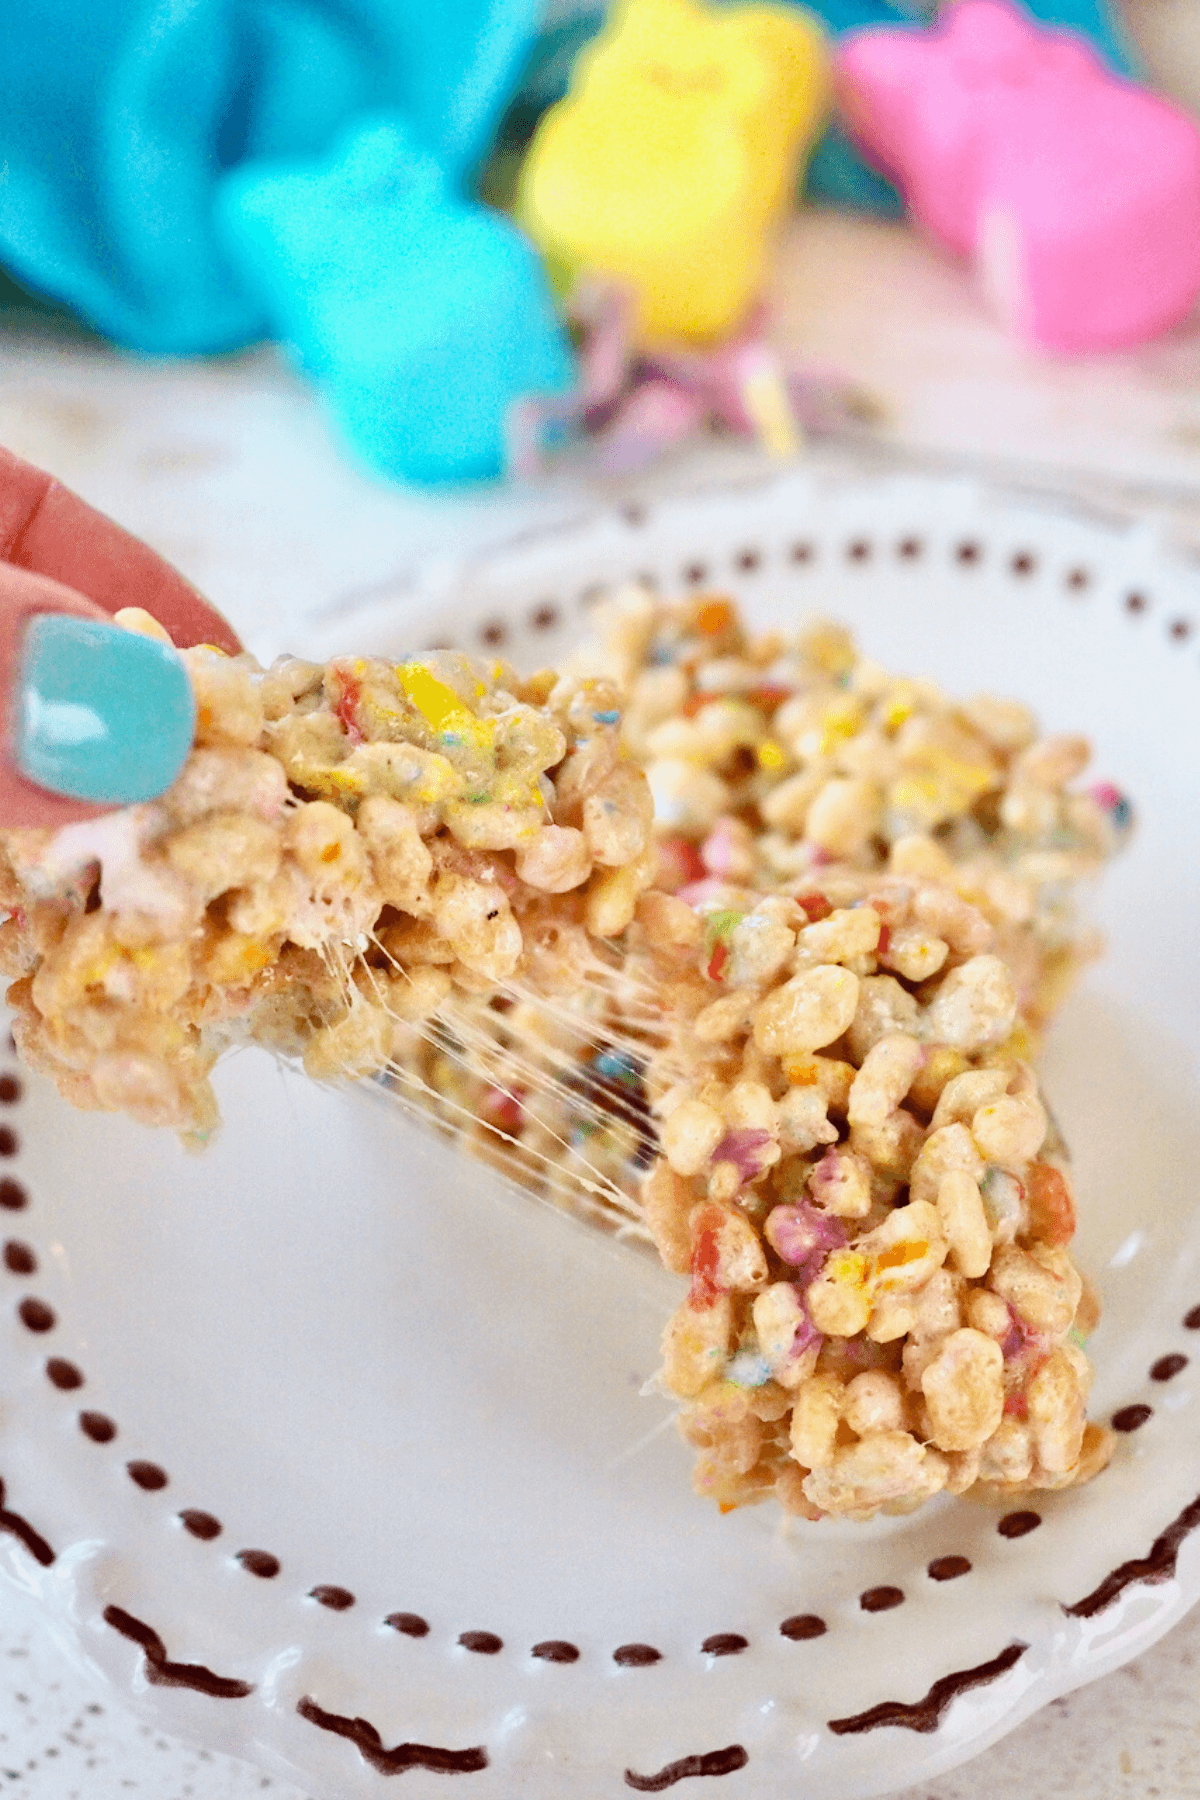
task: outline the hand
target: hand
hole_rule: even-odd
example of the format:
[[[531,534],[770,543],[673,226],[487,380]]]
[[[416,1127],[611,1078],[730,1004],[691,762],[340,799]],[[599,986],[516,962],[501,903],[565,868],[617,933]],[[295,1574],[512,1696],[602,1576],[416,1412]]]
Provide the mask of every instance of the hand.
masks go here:
[[[111,624],[112,615],[127,607],[141,608],[160,623],[180,649],[208,642],[235,655],[242,647],[229,625],[184,578],[145,546],[43,472],[0,449],[0,689],[6,728],[0,763],[0,828],[63,825],[163,791],[172,783],[191,745],[194,707],[186,671],[170,646]]]

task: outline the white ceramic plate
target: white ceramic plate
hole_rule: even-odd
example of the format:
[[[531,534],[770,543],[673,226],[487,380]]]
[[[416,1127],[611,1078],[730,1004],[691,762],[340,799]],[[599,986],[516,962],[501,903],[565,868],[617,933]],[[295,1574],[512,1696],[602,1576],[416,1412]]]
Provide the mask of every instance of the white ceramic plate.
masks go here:
[[[719,1515],[694,1499],[665,1405],[640,1397],[675,1284],[640,1258],[517,1196],[370,1097],[320,1092],[253,1053],[229,1061],[218,1082],[227,1126],[202,1159],[120,1120],[74,1115],[36,1079],[0,1083],[6,1119],[0,1322],[0,1543],[7,1575],[39,1594],[55,1631],[166,1730],[256,1759],[327,1800],[366,1800],[403,1773],[405,1793],[550,1800],[672,1790],[725,1800],[854,1800],[945,1771],[1063,1691],[1109,1670],[1162,1634],[1200,1593],[1200,1238],[1194,1202],[1198,1161],[1196,887],[1200,858],[1200,670],[1192,632],[1195,584],[1137,535],[928,481],[826,485],[804,476],[591,523],[454,569],[400,617],[385,594],[322,649],[415,650],[434,638],[499,645],[516,660],[550,660],[575,633],[594,584],[632,573],[733,587],[760,621],[818,609],[849,620],[872,655],[965,692],[987,687],[1031,699],[1048,725],[1091,733],[1099,771],[1137,796],[1140,830],[1099,903],[1112,951],[1072,1002],[1050,1046],[1047,1077],[1075,1156],[1084,1208],[1080,1250],[1105,1290],[1094,1410],[1125,1423],[1114,1465],[1094,1486],[1013,1509],[943,1500],[910,1519],[782,1529],[770,1508]]]

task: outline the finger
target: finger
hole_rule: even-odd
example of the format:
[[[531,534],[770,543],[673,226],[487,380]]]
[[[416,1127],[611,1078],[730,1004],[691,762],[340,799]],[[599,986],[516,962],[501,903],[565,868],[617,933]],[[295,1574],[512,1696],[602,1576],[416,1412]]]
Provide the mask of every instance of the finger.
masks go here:
[[[160,621],[180,648],[209,642],[235,655],[242,647],[231,627],[191,584],[147,546],[79,498],[50,475],[0,449],[0,559],[16,567],[46,576],[96,603],[107,615],[127,606],[140,606]]]
[[[105,609],[47,577],[0,564],[0,699],[4,737],[0,743],[0,828],[63,826],[165,790],[176,777],[193,739],[194,701],[185,668],[170,647],[115,627]],[[55,622],[64,619],[80,622],[92,641],[63,644]]]

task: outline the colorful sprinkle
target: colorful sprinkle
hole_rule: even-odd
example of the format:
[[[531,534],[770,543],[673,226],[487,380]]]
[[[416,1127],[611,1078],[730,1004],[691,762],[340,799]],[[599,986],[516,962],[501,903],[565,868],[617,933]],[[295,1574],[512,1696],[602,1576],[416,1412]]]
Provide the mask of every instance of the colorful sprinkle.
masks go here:
[[[716,1230],[711,1228],[702,1228],[697,1234],[691,1260],[692,1284],[688,1301],[695,1309],[708,1309],[714,1304],[721,1291],[717,1280],[720,1264],[719,1250]]]
[[[337,673],[342,689],[341,695],[333,711],[353,744],[358,745],[365,741],[364,733],[357,720],[357,708],[361,698],[362,686],[360,677],[361,667],[353,674],[341,665],[337,665]]]
[[[697,847],[686,838],[669,834],[658,841],[658,885],[670,893],[704,880],[706,871]]]
[[[846,1228],[839,1219],[821,1212],[807,1200],[794,1205],[779,1205],[772,1210],[766,1222],[765,1231],[769,1241],[783,1260],[801,1269],[816,1259],[823,1259],[827,1253],[844,1248],[847,1242]]]
[[[833,909],[827,898],[818,892],[796,895],[797,904],[801,907],[810,923],[816,923],[830,916]]]
[[[748,1183],[761,1173],[765,1165],[762,1153],[772,1145],[772,1133],[764,1128],[740,1128],[728,1131],[712,1152],[712,1162],[729,1162],[736,1167],[742,1184]]]
[[[1115,829],[1122,833],[1132,826],[1134,815],[1132,805],[1127,796],[1113,784],[1106,782],[1100,782],[1089,789],[1090,796],[1108,815]]]
[[[705,921],[705,940],[706,974],[710,980],[717,981],[722,980],[730,960],[729,939],[744,915],[739,911],[720,909],[708,914]]]
[[[861,1253],[850,1249],[834,1251],[826,1260],[821,1272],[825,1278],[842,1286],[865,1288],[870,1280],[870,1271],[867,1257]]]
[[[1026,1188],[1032,1225],[1041,1240],[1053,1246],[1063,1246],[1071,1242],[1076,1228],[1076,1210],[1070,1187],[1062,1172],[1051,1164],[1035,1161],[1028,1167]]]
[[[920,1260],[929,1253],[929,1243],[924,1240],[906,1240],[881,1252],[875,1260],[875,1269],[877,1274],[893,1269],[901,1268]]]
[[[703,843],[700,852],[703,863],[709,874],[720,876],[731,876],[736,874],[740,865],[737,823],[728,816],[718,819],[713,829]]]
[[[718,909],[708,913],[705,922],[705,942],[727,942],[745,914],[740,911],[731,909]]]
[[[511,1136],[520,1132],[524,1118],[521,1102],[517,1095],[500,1088],[493,1087],[488,1089],[481,1102],[481,1111],[483,1122]]]
[[[477,718],[454,690],[418,662],[396,665],[395,674],[400,687],[424,719],[450,744],[469,744],[476,748],[492,749],[494,743],[495,721]]]
[[[796,1360],[815,1345],[819,1345],[824,1342],[824,1337],[813,1322],[808,1310],[805,1287],[797,1282],[795,1288],[803,1316],[797,1327],[788,1355],[790,1360]]]
[[[736,1385],[748,1388],[759,1388],[771,1379],[771,1371],[762,1354],[747,1347],[736,1352],[727,1365],[726,1378]]]
[[[787,700],[791,698],[795,690],[778,684],[768,684],[745,691],[744,698],[761,712],[772,713]]]
[[[711,600],[703,603],[698,609],[695,616],[695,627],[702,635],[713,637],[729,630],[735,622],[735,615],[733,607],[727,600]]]
[[[605,1050],[596,1055],[593,1062],[593,1067],[598,1074],[632,1088],[640,1088],[641,1080],[640,1071],[635,1060],[629,1053],[615,1050]]]
[[[863,720],[862,710],[857,701],[848,699],[828,707],[822,716],[820,748],[822,754],[827,754],[840,744],[856,735],[862,726]]]

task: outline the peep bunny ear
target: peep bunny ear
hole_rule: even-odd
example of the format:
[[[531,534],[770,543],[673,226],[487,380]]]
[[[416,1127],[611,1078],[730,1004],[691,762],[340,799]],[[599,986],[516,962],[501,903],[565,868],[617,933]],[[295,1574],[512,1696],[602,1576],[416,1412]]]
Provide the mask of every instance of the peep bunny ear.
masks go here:
[[[906,141],[913,98],[929,62],[932,46],[928,39],[905,26],[850,33],[842,42],[836,56],[835,83],[842,120],[853,136],[874,160],[883,164],[895,159],[894,145]]]
[[[1142,75],[1137,56],[1121,27],[1121,10],[1117,0],[1024,0],[1027,10],[1038,21],[1046,26],[1062,28],[1086,40],[1110,69],[1120,75],[1137,78]]]
[[[851,134],[870,162],[896,182],[914,219],[957,254],[968,256],[974,247],[973,183],[975,154],[981,128],[978,96],[958,70],[950,26],[931,33],[901,26],[850,34],[840,48],[837,63],[838,94]]]

